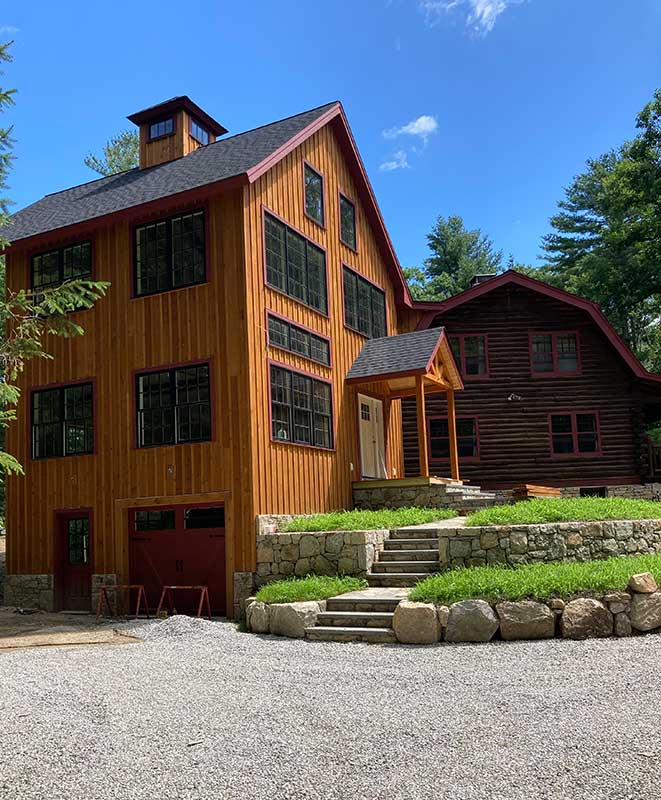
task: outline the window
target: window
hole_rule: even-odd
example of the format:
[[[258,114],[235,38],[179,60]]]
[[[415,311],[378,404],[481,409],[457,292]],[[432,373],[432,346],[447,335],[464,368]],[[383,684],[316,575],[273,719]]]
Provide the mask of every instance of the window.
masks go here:
[[[387,336],[385,301],[385,293],[349,268],[344,265],[343,272],[344,306],[345,325],[350,328],[370,338],[378,338]]]
[[[62,387],[33,391],[31,399],[31,425],[32,455],[33,459],[39,459],[92,453],[94,448],[93,405],[92,384],[86,383]]]
[[[325,365],[330,366],[330,344],[327,339],[299,327],[288,321],[270,314],[268,314],[268,337],[269,345],[284,349]]]
[[[224,507],[196,507],[184,510],[184,529],[192,529],[225,528],[225,522]]]
[[[139,226],[135,230],[135,295],[141,296],[205,282],[206,277],[205,240],[205,228],[204,211],[199,210],[194,212]]]
[[[90,556],[89,517],[81,517],[67,520],[67,540],[68,564],[72,566],[83,566],[89,563]]]
[[[148,510],[135,512],[135,530],[138,532],[175,530],[176,526],[175,521],[175,513],[174,509],[169,509],[165,510]]]
[[[170,117],[150,124],[149,131],[149,139],[152,140],[167,136],[174,132],[174,117]]]
[[[488,376],[487,343],[486,335],[463,334],[450,337],[450,344],[462,376],[467,377]]]
[[[328,383],[271,364],[270,370],[271,390],[272,436],[273,440],[314,446],[329,449],[333,448],[331,387]]]
[[[203,127],[195,120],[191,118],[190,121],[190,135],[198,142],[203,145],[207,145],[209,142],[209,132]]]
[[[268,285],[284,293],[325,314],[327,313],[326,258],[324,251],[271,215],[264,213],[266,274]]]
[[[598,417],[596,413],[568,412],[560,414],[551,415],[550,422],[552,453],[556,455],[571,455],[598,454],[600,450],[600,443]]]
[[[306,215],[322,226],[324,225],[324,209],[323,186],[323,179],[321,175],[312,168],[309,164],[305,163],[304,168],[305,208]]]
[[[479,459],[479,446],[477,420],[473,418],[458,418],[456,421],[458,456],[464,459]],[[430,418],[428,425],[430,459],[435,460],[449,460],[450,455],[448,418]]]
[[[56,287],[69,280],[88,279],[92,278],[91,247],[91,242],[86,241],[44,253],[33,256],[31,260],[31,285],[34,290]]]
[[[579,373],[578,334],[574,332],[551,332],[547,333],[534,333],[530,335],[530,347],[531,369],[534,374],[551,376],[566,375],[575,375]]]
[[[208,364],[201,364],[162,371],[145,373],[136,377],[138,447],[208,441],[211,437],[210,381]]]
[[[340,226],[340,238],[342,242],[353,250],[357,250],[356,231],[356,215],[354,203],[340,193],[339,200]]]

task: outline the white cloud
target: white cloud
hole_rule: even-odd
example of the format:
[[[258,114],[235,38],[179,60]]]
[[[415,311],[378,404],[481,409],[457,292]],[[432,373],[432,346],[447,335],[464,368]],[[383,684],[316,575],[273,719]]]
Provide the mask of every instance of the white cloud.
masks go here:
[[[465,18],[466,24],[476,35],[485,36],[492,31],[499,16],[510,6],[524,2],[524,0],[418,0],[418,9],[425,17],[426,23],[431,27],[437,24],[451,12],[457,9],[465,9]]]
[[[410,168],[410,165],[408,161],[407,154],[403,149],[393,153],[392,160],[386,161],[381,164],[379,168],[382,171],[391,171]]]
[[[10,34],[19,32],[20,29],[17,27],[9,25],[2,25],[4,26],[0,26],[0,34]]]
[[[429,136],[436,133],[438,129],[438,123],[434,116],[427,115],[422,115],[400,127],[395,127],[382,131],[385,138],[393,139],[403,135],[409,135],[419,137],[425,143]]]

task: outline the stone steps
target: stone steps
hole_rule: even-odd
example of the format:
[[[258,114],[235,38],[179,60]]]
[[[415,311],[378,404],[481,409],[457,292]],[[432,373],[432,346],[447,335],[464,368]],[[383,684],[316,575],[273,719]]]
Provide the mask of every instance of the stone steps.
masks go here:
[[[376,597],[366,598],[338,597],[327,599],[326,612],[356,612],[369,613],[373,612],[382,613],[394,612],[394,611],[400,600],[396,598],[384,598]]]
[[[317,626],[324,627],[336,626],[350,628],[392,628],[394,612],[388,612],[344,611],[327,611],[319,614],[317,618]]]
[[[427,561],[416,560],[412,561],[401,561],[385,562],[381,561],[375,562],[372,566],[372,574],[391,573],[426,573],[430,574],[438,570],[439,564],[438,557],[435,560]]]
[[[437,547],[433,549],[407,549],[385,550],[379,553],[379,563],[390,562],[424,561],[427,562],[438,561],[439,552]]]
[[[327,626],[307,627],[305,630],[307,638],[313,641],[338,642],[362,642],[383,644],[396,642],[396,638],[392,628],[378,628]]]
[[[372,572],[367,574],[366,578],[369,586],[372,587],[397,588],[407,588],[415,586],[419,581],[429,577],[429,573],[416,573],[412,572],[406,573],[376,573]]]
[[[384,541],[384,552],[390,552],[402,550],[410,551],[411,550],[436,551],[438,554],[439,544],[439,538],[418,538],[392,539]]]

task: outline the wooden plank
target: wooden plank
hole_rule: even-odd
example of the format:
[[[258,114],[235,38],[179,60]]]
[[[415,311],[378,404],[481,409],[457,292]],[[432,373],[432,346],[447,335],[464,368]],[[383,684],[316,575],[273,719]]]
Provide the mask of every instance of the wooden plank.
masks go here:
[[[452,480],[459,480],[459,467],[458,450],[456,422],[454,390],[449,388],[446,393],[448,412],[448,430],[449,440],[450,462],[450,469]]]
[[[416,399],[417,424],[418,434],[419,468],[421,476],[429,476],[429,467],[427,445],[427,439],[424,386],[422,376],[416,379],[417,390]]]

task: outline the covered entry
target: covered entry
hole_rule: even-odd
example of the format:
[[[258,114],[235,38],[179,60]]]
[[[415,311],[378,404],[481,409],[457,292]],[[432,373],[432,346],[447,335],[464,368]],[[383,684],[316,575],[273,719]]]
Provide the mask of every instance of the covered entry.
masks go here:
[[[222,504],[196,504],[135,508],[129,509],[129,567],[131,584],[144,584],[149,608],[156,608],[163,585],[184,586],[207,586],[212,610],[215,615],[224,615],[226,611],[225,539],[225,510]],[[199,592],[183,589],[176,594],[177,611],[192,611],[197,609]]]
[[[391,401],[416,396],[420,477],[429,477],[429,463],[425,406],[425,395],[442,392],[447,395],[448,417],[448,432],[451,479],[457,482],[460,478],[459,471],[454,392],[463,389],[463,384],[443,328],[431,329],[370,340],[366,342],[347,375],[347,384],[357,387],[361,423],[363,412],[368,413],[372,407],[364,406],[362,397],[377,398],[384,408],[383,429],[387,429],[387,416]],[[385,478],[388,473],[382,472],[374,475],[366,474],[365,467],[361,464],[361,471],[365,479]],[[363,440],[363,428],[359,425],[361,441],[361,456],[364,451]]]

